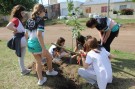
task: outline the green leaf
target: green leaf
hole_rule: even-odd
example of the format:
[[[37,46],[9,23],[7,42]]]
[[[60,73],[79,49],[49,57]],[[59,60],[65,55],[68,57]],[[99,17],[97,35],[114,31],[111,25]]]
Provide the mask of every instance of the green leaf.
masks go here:
[[[38,3],[39,0],[0,0],[0,13],[5,15],[10,14],[10,13],[12,9],[15,5],[20,4],[24,6],[24,8],[25,6],[28,11],[33,8],[34,4]]]

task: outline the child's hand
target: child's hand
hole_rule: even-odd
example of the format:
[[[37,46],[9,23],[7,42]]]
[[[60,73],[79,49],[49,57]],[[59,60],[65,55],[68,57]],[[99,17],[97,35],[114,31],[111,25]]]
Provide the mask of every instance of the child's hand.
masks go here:
[[[42,49],[42,56],[45,57],[47,56],[47,50],[46,49]]]
[[[14,36],[17,32],[17,30],[13,31],[13,32]]]
[[[71,58],[72,59],[76,57],[78,55],[72,55]]]
[[[77,56],[77,62],[80,66],[81,58],[80,56]]]

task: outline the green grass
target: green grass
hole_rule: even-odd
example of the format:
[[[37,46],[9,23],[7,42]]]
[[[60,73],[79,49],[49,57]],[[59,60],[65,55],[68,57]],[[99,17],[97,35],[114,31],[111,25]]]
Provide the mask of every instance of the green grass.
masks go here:
[[[14,52],[6,47],[6,42],[4,41],[0,41],[0,89],[74,89],[76,88],[67,88],[67,86],[75,85],[74,84],[74,82],[70,83],[67,81],[70,81],[69,76],[64,72],[63,72],[63,76],[52,77],[48,77],[47,75],[48,80],[47,83],[46,82],[44,86],[37,86],[37,79],[36,75],[33,71],[27,76],[21,76],[18,64],[18,60]],[[113,66],[120,69],[133,74],[134,76],[135,74],[135,54],[128,53],[115,50],[114,50],[110,52],[117,57],[116,58],[112,60],[112,62]],[[135,89],[135,77],[132,76],[128,74],[115,69],[113,69],[113,77],[114,75],[113,83],[108,85],[107,89]],[[75,79],[77,76],[77,72],[72,69],[76,70],[81,66],[69,64],[71,65],[64,68],[63,71],[69,71],[70,71],[69,75],[72,72],[75,72]],[[91,86],[86,83],[86,81],[81,78],[79,78],[78,86],[81,86],[77,89],[90,89]],[[34,60],[33,56],[28,52],[26,54],[25,62],[26,66],[30,65]],[[47,47],[48,49],[48,46]],[[59,85],[59,88],[58,87]],[[63,88],[60,88],[61,87]]]
[[[5,21],[1,22],[0,20],[0,27],[5,27],[8,23],[8,21]]]
[[[135,23],[135,19],[113,19],[120,24],[124,24]],[[59,24],[64,24],[66,20],[59,20],[55,19],[53,20],[48,20],[46,21],[46,25],[50,25]],[[88,18],[80,18],[78,19],[81,24],[84,25],[85,25],[85,23],[90,19]]]
[[[50,25],[61,24],[65,24],[66,19],[65,21],[64,19],[62,20],[57,19],[53,19],[51,20],[47,20],[45,21],[46,25]],[[135,19],[114,19],[115,21],[121,24],[135,23]],[[84,25],[85,25],[86,21],[90,20],[88,19],[90,18],[80,18],[78,19],[81,24]],[[8,22],[6,21],[2,23],[0,23],[0,26],[5,27],[6,26]]]
[[[52,25],[59,24],[63,24],[65,20],[62,20],[54,19],[52,20],[46,20],[45,23],[47,25]]]
[[[135,23],[135,19],[114,19],[115,21],[121,24],[124,24]]]

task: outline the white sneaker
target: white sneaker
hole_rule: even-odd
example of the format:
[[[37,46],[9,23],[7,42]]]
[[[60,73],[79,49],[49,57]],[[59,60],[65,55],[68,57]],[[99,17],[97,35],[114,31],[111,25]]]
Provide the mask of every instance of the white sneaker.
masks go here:
[[[49,69],[46,73],[47,75],[51,75],[54,76],[58,74],[58,72],[54,70],[53,69],[50,73]]]
[[[44,76],[43,79],[38,81],[38,85],[40,86],[44,84],[47,80],[46,76],[45,78]]]
[[[22,74],[20,75],[26,75],[30,73],[31,71],[31,69],[26,69],[20,73]]]
[[[43,58],[41,62],[42,62],[42,64],[43,66],[46,62],[47,64],[47,59],[45,58]]]
[[[59,58],[53,58],[52,62],[56,63],[54,62],[60,62],[62,60]]]

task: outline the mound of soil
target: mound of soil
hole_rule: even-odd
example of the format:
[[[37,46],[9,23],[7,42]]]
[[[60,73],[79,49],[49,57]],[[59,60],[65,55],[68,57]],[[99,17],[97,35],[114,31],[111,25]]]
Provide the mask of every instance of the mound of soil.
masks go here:
[[[42,68],[43,68],[43,76],[47,76],[48,79],[47,83],[44,85],[50,87],[50,89],[82,89],[83,86],[92,88],[94,86],[87,84],[89,83],[87,83],[83,81],[82,83],[82,79],[81,79],[79,75],[78,77],[78,73],[77,71],[79,67],[81,67],[80,65],[76,64],[71,64],[69,60],[70,59],[65,58],[61,60],[64,60],[59,63],[53,63],[53,67],[55,71],[56,70],[58,71],[58,75],[53,77],[54,76],[48,76],[46,74],[47,68],[47,64],[44,64]],[[36,75],[36,70],[35,65],[36,65],[34,61],[28,68],[31,68],[33,73]]]

